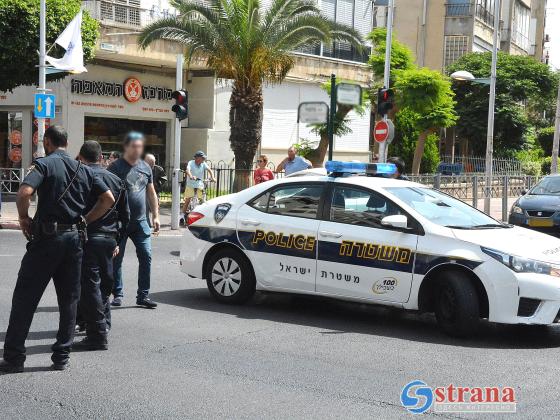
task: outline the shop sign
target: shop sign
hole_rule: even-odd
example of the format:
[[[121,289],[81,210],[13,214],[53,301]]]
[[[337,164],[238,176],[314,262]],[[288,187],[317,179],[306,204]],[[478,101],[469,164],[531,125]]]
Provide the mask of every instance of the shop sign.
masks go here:
[[[120,83],[74,79],[71,80],[71,91],[73,94],[94,95],[116,97],[123,97],[128,101],[132,103],[139,101],[141,98],[146,100],[155,99],[162,101],[171,100],[173,90],[166,88],[146,85],[142,85],[138,79],[131,77]]]

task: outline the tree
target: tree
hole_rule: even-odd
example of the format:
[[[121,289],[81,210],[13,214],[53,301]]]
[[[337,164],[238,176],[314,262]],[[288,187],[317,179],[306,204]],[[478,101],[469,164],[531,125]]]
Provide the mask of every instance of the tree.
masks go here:
[[[360,116],[364,116],[366,109],[364,105],[354,106],[338,104],[334,119],[334,136],[341,136],[353,133],[350,124],[350,120],[347,115],[352,111],[356,112]],[[320,137],[317,147],[313,148],[307,152],[306,158],[310,160],[314,167],[322,167],[329,144],[328,129],[327,124],[317,124],[313,126],[312,131]],[[331,96],[331,83],[330,79],[321,86]],[[362,104],[366,103],[369,98],[368,92],[362,88]],[[337,78],[337,84],[341,82]]]
[[[172,5],[179,11],[179,16],[159,20],[145,28],[139,38],[140,47],[146,47],[155,40],[162,39],[176,41],[185,45],[190,56],[196,55],[206,60],[208,67],[214,70],[218,77],[232,80],[232,91],[230,101],[230,144],[235,157],[235,166],[240,176],[245,169],[246,177],[236,176],[236,189],[244,187],[248,178],[246,169],[250,168],[262,136],[263,102],[263,83],[281,83],[295,63],[290,52],[302,46],[335,40],[361,46],[362,40],[358,32],[348,26],[331,21],[323,16],[313,0],[274,0],[266,11],[258,0],[210,0],[204,3],[193,0],[171,0]]]
[[[558,78],[546,64],[537,61],[531,57],[499,53],[497,65],[496,98],[494,133],[494,149],[497,156],[509,156],[522,149],[532,126],[542,127],[551,123],[542,119],[543,111],[548,110],[547,115],[554,115],[550,111],[554,106]],[[456,109],[459,116],[457,124],[457,133],[460,138],[468,139],[471,151],[477,154],[484,154],[487,134],[488,99],[488,86],[479,84],[455,81],[452,87],[456,95],[457,104]],[[462,69],[468,71],[478,78],[486,78],[490,75],[491,61],[491,53],[468,53],[447,68],[448,74]]]
[[[18,86],[38,84],[38,56],[37,52],[39,48],[39,10],[40,4],[38,0],[0,0],[0,74],[0,91],[11,91]],[[58,36],[79,11],[81,6],[81,0],[46,0],[47,14],[46,18],[47,26],[46,40],[48,48],[52,45]],[[93,58],[98,32],[98,22],[84,12],[82,23],[82,36],[85,64]],[[55,45],[49,54],[57,57],[61,56],[65,51]],[[53,75],[49,75],[48,80],[54,80],[64,77],[67,73],[57,73]]]
[[[421,168],[421,164],[425,149],[426,141],[438,128],[452,126],[456,120],[454,95],[449,79],[436,71],[425,68],[419,68],[414,64],[412,53],[408,47],[393,38],[391,46],[391,63],[390,86],[396,91],[396,105],[389,116],[397,120],[397,138],[409,141],[410,137],[398,133],[399,127],[399,113],[406,113],[406,121],[412,125],[417,136],[415,150],[412,165],[412,173],[418,174]],[[385,29],[375,29],[368,37],[374,45],[373,51],[368,63],[374,74],[378,79],[383,77],[385,57],[386,35]],[[430,144],[431,158],[433,155],[433,140]],[[371,98],[376,98],[372,91]]]

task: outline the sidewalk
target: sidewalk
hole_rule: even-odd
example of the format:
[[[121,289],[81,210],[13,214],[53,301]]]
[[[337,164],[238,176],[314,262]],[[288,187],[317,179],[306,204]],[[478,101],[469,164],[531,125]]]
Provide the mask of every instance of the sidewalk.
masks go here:
[[[0,220],[0,229],[19,229],[18,218],[14,195],[9,196],[4,194],[2,197],[2,206]],[[161,233],[165,235],[181,235],[181,230],[171,231],[171,211],[170,207],[164,206],[160,208],[160,213]],[[492,198],[491,203],[491,215],[498,220],[501,220],[502,212],[502,198]],[[478,209],[483,211],[484,205],[484,199],[478,199]],[[516,199],[513,197],[508,198],[508,210]],[[30,210],[30,214],[32,217],[35,212],[35,203],[32,203]],[[467,201],[467,203],[472,205],[472,201]]]
[[[14,229],[19,230],[18,215],[15,200],[15,195],[10,195],[2,194],[2,204],[0,218],[0,229]],[[181,235],[182,233],[181,229],[173,231],[171,229],[171,211],[170,207],[164,206],[160,208],[160,220],[161,226],[160,231],[162,235]],[[36,203],[32,201],[29,213],[32,218],[35,213],[36,207]]]

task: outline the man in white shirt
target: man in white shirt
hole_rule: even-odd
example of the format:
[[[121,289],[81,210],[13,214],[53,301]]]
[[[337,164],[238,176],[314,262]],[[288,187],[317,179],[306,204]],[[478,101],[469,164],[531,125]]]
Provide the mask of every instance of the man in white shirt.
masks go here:
[[[186,168],[186,172],[187,178],[185,192],[185,199],[182,210],[185,215],[184,219],[181,219],[181,225],[185,223],[191,199],[196,195],[201,202],[205,186],[204,181],[207,171],[212,182],[216,182],[213,172],[206,162],[206,156],[203,151],[199,151],[194,154],[194,159],[189,161]]]

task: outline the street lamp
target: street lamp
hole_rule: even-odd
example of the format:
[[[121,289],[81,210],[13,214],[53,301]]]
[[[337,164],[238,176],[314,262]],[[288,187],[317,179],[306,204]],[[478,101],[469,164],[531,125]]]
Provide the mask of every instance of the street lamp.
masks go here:
[[[453,79],[459,81],[469,82],[479,84],[490,85],[490,78],[477,78],[471,73],[467,71],[461,70],[453,73],[449,76]]]
[[[490,79],[477,79],[469,71],[457,71],[450,76],[456,80],[469,81],[475,83],[489,84],[490,88],[487,127],[487,135],[485,163],[485,176],[486,180],[485,185],[484,210],[486,214],[490,215],[492,175],[493,155],[494,125],[496,77],[497,73],[497,56],[499,41],[500,40],[499,33],[500,28],[501,0],[496,0],[494,4],[494,27],[491,72]]]

